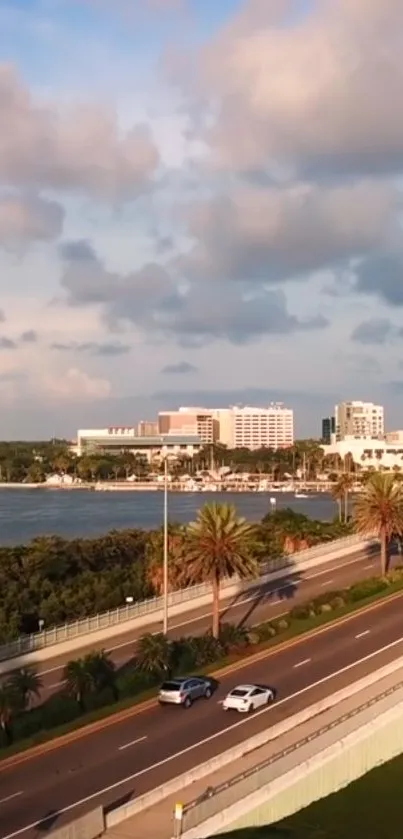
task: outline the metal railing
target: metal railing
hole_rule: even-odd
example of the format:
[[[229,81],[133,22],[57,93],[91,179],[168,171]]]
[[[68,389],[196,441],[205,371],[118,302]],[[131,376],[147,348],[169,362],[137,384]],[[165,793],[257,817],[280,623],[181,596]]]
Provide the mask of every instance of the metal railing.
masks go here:
[[[395,684],[338,718],[324,725],[305,737],[274,754],[262,762],[247,769],[221,784],[207,788],[204,793],[192,801],[183,805],[180,819],[173,819],[176,823],[174,836],[178,839],[186,831],[199,825],[220,812],[250,795],[271,781],[273,776],[272,768],[275,763],[321,737],[323,735],[353,718],[400,690],[403,686],[403,680]]]
[[[150,614],[150,624],[153,618],[158,621],[163,608],[163,597],[154,597],[135,603],[127,604],[94,616],[81,619],[35,633],[21,636],[15,640],[0,646],[0,661],[5,661],[21,655],[51,646],[119,624],[123,625],[122,632],[124,632],[124,624],[136,618]],[[298,572],[298,565],[308,559],[326,555],[365,541],[361,535],[355,534],[318,545],[290,555],[270,560],[262,566],[262,577],[274,571],[288,566]],[[168,598],[169,608],[184,602],[191,602],[211,593],[211,583],[203,583],[170,592]],[[246,590],[259,583],[259,580],[239,580],[239,591]],[[223,579],[221,586],[222,591],[237,582],[237,577]]]

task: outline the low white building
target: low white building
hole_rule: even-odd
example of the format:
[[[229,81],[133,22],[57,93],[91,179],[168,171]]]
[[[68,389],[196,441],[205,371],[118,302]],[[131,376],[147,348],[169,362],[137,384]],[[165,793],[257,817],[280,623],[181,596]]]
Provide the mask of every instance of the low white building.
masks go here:
[[[77,433],[77,444],[76,449],[77,455],[102,453],[107,454],[129,452],[144,455],[149,461],[157,457],[164,457],[168,455],[193,457],[202,447],[202,441],[195,435],[182,436],[166,435],[158,435],[147,437],[138,435],[138,431],[136,427],[115,426],[101,429],[80,429]]]
[[[386,439],[379,439],[347,437],[344,440],[322,446],[325,456],[339,455],[342,460],[348,455],[351,455],[354,463],[364,471],[369,469],[398,470],[403,470],[403,434],[400,442],[390,442]]]

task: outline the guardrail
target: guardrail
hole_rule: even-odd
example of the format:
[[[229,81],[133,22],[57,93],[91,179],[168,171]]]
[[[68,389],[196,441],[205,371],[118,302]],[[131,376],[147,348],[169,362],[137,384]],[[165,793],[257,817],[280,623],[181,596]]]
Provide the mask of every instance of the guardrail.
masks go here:
[[[129,604],[93,616],[50,628],[37,633],[21,636],[15,640],[0,646],[0,661],[4,661],[62,643],[81,636],[119,625],[140,617],[160,613],[163,608],[163,597],[154,597],[137,603]],[[328,555],[338,550],[347,549],[355,545],[362,545],[364,540],[358,533],[349,536],[317,545],[294,554],[270,560],[262,566],[262,576],[289,566],[294,568],[297,574],[299,564],[311,558]],[[169,609],[179,604],[194,601],[211,593],[211,583],[203,583],[170,592],[168,598]],[[236,577],[224,579],[221,584],[221,592],[225,598],[225,590],[236,582]],[[240,590],[247,589],[256,584],[256,580],[240,581]]]
[[[271,769],[273,764],[301,749],[325,734],[357,716],[403,688],[402,680],[372,698],[327,724],[322,726],[305,737],[272,755],[260,763],[247,769],[225,782],[213,787],[208,787],[204,793],[182,807],[179,819],[174,816],[174,838],[178,839],[189,830],[197,826],[260,789],[272,780],[272,774]]]

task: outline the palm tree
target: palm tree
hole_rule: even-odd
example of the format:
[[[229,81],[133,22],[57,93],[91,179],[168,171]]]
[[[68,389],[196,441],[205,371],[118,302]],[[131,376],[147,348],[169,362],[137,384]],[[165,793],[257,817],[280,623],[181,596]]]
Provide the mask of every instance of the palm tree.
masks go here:
[[[352,475],[348,473],[343,473],[339,478],[332,492],[333,498],[338,501],[339,520],[347,522],[348,518],[348,510],[349,494],[354,482]],[[344,501],[344,514],[342,505]]]
[[[0,687],[0,728],[2,731],[7,744],[11,744],[13,740],[13,736],[11,724],[13,716],[17,709],[17,698],[14,690],[10,682],[9,681],[1,683]]]
[[[22,668],[12,673],[9,682],[11,688],[15,693],[16,697],[18,697],[22,710],[28,708],[32,699],[35,697],[39,697],[43,685],[42,680],[35,669],[27,667],[28,668]]]
[[[395,475],[388,473],[376,472],[365,483],[362,491],[355,501],[353,514],[356,527],[359,533],[366,535],[372,535],[380,539],[381,547],[381,571],[384,575],[387,571],[388,557],[388,549],[390,541],[394,535],[403,536],[403,487],[401,483],[396,481]]]
[[[65,666],[63,676],[65,683],[65,687],[66,691],[69,695],[74,696],[81,710],[85,711],[85,698],[93,689],[94,685],[93,676],[90,663],[88,661],[88,657],[69,661]]]
[[[137,662],[141,670],[155,675],[169,672],[170,667],[171,655],[171,645],[163,633],[156,634],[148,633],[140,637],[137,647]]]
[[[118,700],[118,690],[116,682],[116,668],[114,662],[108,657],[104,650],[88,654],[83,660],[86,665],[92,680],[92,688],[96,691],[100,692],[106,689],[110,689],[115,700]]]
[[[193,581],[211,581],[213,593],[213,616],[212,631],[215,638],[219,638],[219,612],[220,584],[222,579],[236,574],[242,578],[256,576],[258,572],[258,564],[256,556],[257,544],[257,528],[238,516],[234,505],[215,503],[205,505],[199,512],[197,520],[188,526],[186,532],[186,550],[185,559],[188,573]]]

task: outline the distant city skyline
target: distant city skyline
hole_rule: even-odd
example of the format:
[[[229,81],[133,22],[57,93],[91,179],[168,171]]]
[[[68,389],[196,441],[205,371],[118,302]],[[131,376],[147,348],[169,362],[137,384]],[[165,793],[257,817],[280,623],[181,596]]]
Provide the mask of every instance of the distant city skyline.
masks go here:
[[[402,0],[329,0],[325,3],[275,3],[250,0],[86,0],[52,3],[45,0],[2,0],[0,12],[0,116],[3,129],[0,148],[0,439],[73,436],[77,428],[133,423],[182,404],[263,406],[278,400],[295,410],[295,437],[320,436],[321,418],[332,415],[335,404],[352,398],[384,405],[388,429],[403,426],[403,364],[402,359],[403,255],[401,213],[401,174],[403,170],[403,117],[400,105],[403,52],[396,33],[403,32]]]

